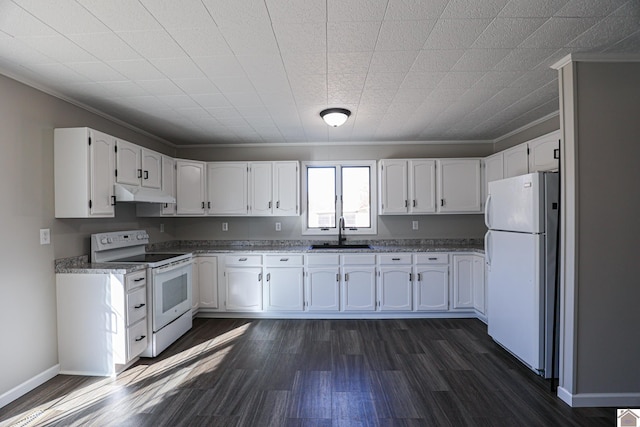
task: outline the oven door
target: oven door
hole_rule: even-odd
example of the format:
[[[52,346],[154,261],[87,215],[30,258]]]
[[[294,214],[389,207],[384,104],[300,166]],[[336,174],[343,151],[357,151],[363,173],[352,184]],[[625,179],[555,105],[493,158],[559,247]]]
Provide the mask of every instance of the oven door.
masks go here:
[[[192,260],[177,264],[151,269],[153,298],[152,319],[152,326],[153,332],[156,332],[191,309],[192,291]]]

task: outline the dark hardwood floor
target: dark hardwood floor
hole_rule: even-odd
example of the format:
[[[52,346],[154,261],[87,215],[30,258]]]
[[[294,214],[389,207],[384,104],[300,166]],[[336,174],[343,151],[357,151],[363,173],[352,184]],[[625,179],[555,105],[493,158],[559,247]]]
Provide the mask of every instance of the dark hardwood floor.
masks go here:
[[[551,393],[549,383],[523,367],[490,339],[482,322],[472,319],[384,320],[268,320],[196,319],[192,330],[156,359],[143,359],[115,378],[97,378],[60,375],[0,410],[0,425],[38,426],[321,426],[615,426],[615,410],[604,408],[571,408]]]

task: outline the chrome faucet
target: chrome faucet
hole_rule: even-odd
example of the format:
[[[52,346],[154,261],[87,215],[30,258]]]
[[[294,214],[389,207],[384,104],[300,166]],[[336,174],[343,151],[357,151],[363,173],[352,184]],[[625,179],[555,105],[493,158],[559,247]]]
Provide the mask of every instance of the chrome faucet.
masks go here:
[[[338,227],[338,245],[342,245],[346,240],[346,237],[342,234],[345,227],[345,221],[343,216],[339,216]]]

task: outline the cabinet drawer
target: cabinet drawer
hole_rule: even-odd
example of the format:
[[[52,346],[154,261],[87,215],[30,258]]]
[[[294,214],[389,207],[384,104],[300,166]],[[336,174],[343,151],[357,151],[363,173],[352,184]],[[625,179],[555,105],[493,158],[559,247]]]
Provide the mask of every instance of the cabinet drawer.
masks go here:
[[[286,254],[284,255],[269,255],[265,256],[265,265],[270,267],[279,266],[298,266],[303,265],[303,255],[292,255]]]
[[[340,261],[339,255],[335,253],[330,253],[332,254],[309,255],[305,258],[308,266],[317,266],[321,265],[338,266]]]
[[[342,256],[342,264],[347,265],[375,265],[375,254],[347,254]]]
[[[128,292],[133,289],[139,287],[146,285],[146,270],[142,270],[140,271],[128,274],[125,276],[126,290]]]
[[[127,333],[127,343],[128,349],[127,358],[127,362],[139,355],[146,349],[148,342],[147,324],[146,320],[142,320],[128,328]]]
[[[146,301],[146,287],[144,288],[140,288],[126,295],[127,307],[127,326],[129,326],[143,318],[146,317],[147,310]]]
[[[449,260],[448,254],[444,253],[423,253],[419,254],[415,254],[415,264],[448,264]]]
[[[412,262],[412,255],[409,253],[396,253],[394,254],[386,254],[378,255],[378,263],[388,265],[410,265]]]
[[[229,266],[260,266],[262,263],[262,255],[235,255],[233,256],[225,256],[225,264]]]

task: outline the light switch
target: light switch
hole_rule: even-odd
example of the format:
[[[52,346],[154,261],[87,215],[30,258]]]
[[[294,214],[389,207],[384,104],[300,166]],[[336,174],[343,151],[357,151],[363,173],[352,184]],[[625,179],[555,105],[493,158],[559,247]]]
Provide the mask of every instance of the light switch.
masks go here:
[[[46,228],[48,229],[40,229],[40,244],[42,245],[46,245],[50,244],[50,229]]]
[[[275,230],[277,231],[281,231],[281,224],[280,222],[276,222],[275,225]]]
[[[419,228],[419,222],[417,221],[412,221],[412,230],[418,230]]]

